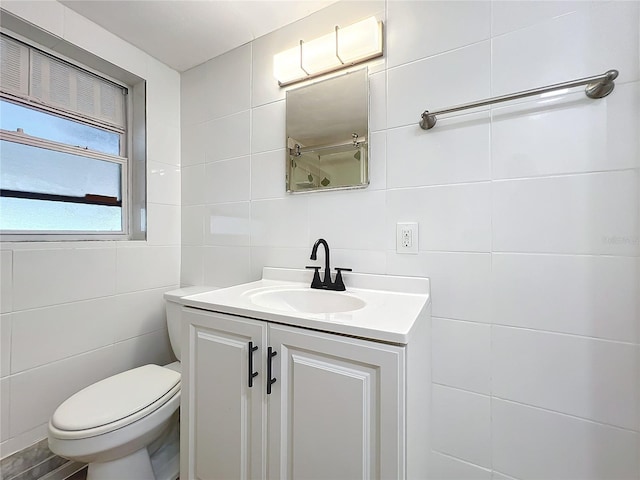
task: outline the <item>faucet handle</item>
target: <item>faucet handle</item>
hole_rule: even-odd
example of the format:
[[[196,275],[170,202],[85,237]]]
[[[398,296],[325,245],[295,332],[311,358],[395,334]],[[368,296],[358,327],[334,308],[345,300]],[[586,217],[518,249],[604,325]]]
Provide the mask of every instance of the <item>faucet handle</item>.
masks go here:
[[[334,284],[334,289],[337,291],[344,291],[347,289],[346,288],[343,281],[341,272],[344,271],[352,271],[352,269],[350,268],[334,268],[337,272]]]
[[[313,288],[322,288],[322,282],[320,278],[319,272],[320,266],[307,266],[304,268],[310,269],[314,269],[314,274],[312,282],[310,287]]]

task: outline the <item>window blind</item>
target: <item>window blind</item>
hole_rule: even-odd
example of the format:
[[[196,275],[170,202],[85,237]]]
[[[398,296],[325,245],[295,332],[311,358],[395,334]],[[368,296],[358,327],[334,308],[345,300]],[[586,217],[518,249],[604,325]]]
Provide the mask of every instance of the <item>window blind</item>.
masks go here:
[[[0,68],[1,86],[3,90],[28,96],[29,51],[28,47],[16,42],[11,41],[2,35],[0,47]]]
[[[8,38],[4,34],[1,38],[2,71],[1,86],[3,92],[18,94],[33,101],[62,109],[101,122],[124,129],[126,121],[125,110],[125,99],[126,89],[98,76]]]

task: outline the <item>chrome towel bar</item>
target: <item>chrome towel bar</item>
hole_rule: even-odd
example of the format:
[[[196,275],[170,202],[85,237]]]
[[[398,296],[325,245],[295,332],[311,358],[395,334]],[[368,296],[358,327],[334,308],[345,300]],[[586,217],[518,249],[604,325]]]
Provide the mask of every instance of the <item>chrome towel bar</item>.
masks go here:
[[[467,109],[488,105],[536,95],[557,90],[586,85],[585,92],[586,96],[593,99],[605,97],[612,92],[615,86],[614,81],[618,76],[619,71],[612,69],[603,74],[533,89],[463,104],[432,112],[425,110],[422,115],[419,124],[422,129],[427,130],[433,128],[437,121],[437,115],[445,114]]]

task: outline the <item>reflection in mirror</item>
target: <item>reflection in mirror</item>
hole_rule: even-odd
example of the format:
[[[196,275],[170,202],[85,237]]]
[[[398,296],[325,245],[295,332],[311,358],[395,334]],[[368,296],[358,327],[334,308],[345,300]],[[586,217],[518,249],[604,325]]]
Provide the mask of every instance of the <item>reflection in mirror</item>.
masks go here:
[[[288,192],[352,188],[363,188],[369,184],[368,167],[368,78],[366,68],[287,92],[286,104],[287,156],[286,181]]]

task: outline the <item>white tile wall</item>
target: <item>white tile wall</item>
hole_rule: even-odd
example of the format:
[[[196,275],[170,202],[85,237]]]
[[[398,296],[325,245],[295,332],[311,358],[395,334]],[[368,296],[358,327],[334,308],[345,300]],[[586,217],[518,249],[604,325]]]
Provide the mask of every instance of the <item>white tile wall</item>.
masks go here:
[[[387,248],[395,250],[397,222],[416,221],[423,226],[419,233],[419,250],[489,252],[491,248],[491,185],[487,182],[393,190],[387,190],[386,223]]]
[[[254,200],[272,198],[282,198],[285,194],[285,175],[286,153],[286,149],[280,149],[267,152],[254,154],[251,157],[251,199]]]
[[[387,272],[391,274],[404,275],[425,276],[431,278],[432,308],[433,316],[452,319],[465,320],[476,322],[491,322],[491,311],[490,284],[487,280],[491,275],[491,255],[487,253],[483,254],[451,252],[422,252],[416,255],[399,255],[394,252],[388,252],[387,267]],[[464,302],[459,300],[464,297]]]
[[[491,470],[477,466],[450,456],[435,452],[432,452],[430,457],[429,466],[429,470],[430,478],[441,480],[491,480],[492,476]]]
[[[249,247],[244,247],[226,246],[222,247],[214,246],[208,246],[203,249],[204,284],[217,287],[225,287],[248,282],[252,280],[251,273],[251,256]]]
[[[180,106],[180,74],[164,64],[147,57],[147,70],[149,78],[154,78],[154,81],[147,84],[146,94],[148,99],[147,112],[147,118],[148,130],[153,136],[149,142],[148,148],[159,151],[161,147],[171,154],[172,162],[163,162],[175,165],[180,165],[180,144],[176,140],[180,134],[181,123],[179,114]],[[164,139],[158,138],[165,132]]]
[[[492,403],[492,430],[493,468],[515,478],[538,478],[599,480],[605,478],[610,478],[630,480],[638,477],[637,455],[639,438],[637,432],[612,427],[515,403],[495,399]]]
[[[616,238],[637,239],[639,234],[638,209],[638,172],[633,170],[601,173],[494,182],[492,203],[493,247],[495,251],[582,254],[637,255],[640,250],[638,242],[615,242]]]
[[[493,35],[500,35],[509,31],[517,30],[553,18],[582,9],[586,8],[597,3],[605,3],[590,0],[586,1],[576,1],[572,0],[566,1],[548,1],[540,2],[536,0],[523,0],[516,3],[508,0],[505,1],[499,0],[492,2],[492,31]]]
[[[208,87],[207,64],[202,64],[191,69],[181,74],[181,108],[180,113],[182,134],[184,135],[185,130],[212,118],[213,118],[208,110],[208,102],[202,100],[207,98],[211,91]],[[181,151],[183,158],[185,155],[185,143],[181,144]],[[192,95],[185,95],[186,92],[192,92]]]
[[[320,236],[332,245],[332,263],[363,272],[429,276],[432,281],[433,308],[432,359],[434,430],[431,478],[553,479],[636,478],[640,475],[638,431],[639,268],[640,65],[639,46],[640,3],[636,2],[535,1],[395,2],[339,2],[318,13],[250,43],[250,64],[234,63],[242,55],[236,51],[182,75],[182,136],[196,144],[183,145],[183,240],[181,278],[185,284],[225,284],[259,278],[263,265],[301,267],[309,263],[310,246]],[[283,192],[285,93],[272,78],[271,57],[307,35],[315,36],[371,13],[385,21],[386,59],[370,64],[370,187],[361,191],[290,196]],[[612,67],[621,70],[614,93],[603,100],[587,100],[578,88],[556,95],[518,101],[439,117],[437,127],[425,133],[417,125],[422,111],[604,72]],[[250,155],[247,170],[219,172],[220,191],[207,193],[202,163]],[[212,97],[207,80],[218,63],[222,82],[235,80],[248,90],[234,93],[233,109],[222,98],[209,102],[205,112],[197,100]],[[395,229],[398,221],[419,222],[419,254],[401,255],[395,253]],[[239,131],[224,131],[232,114],[251,118],[249,137],[235,144]]]
[[[60,40],[65,40],[85,52],[83,61],[95,55],[146,80],[147,134],[147,241],[125,242],[3,242],[0,259],[1,306],[0,327],[0,456],[4,458],[46,437],[48,420],[56,407],[69,396],[87,385],[124,369],[155,361],[165,363],[171,360],[165,323],[163,292],[179,285],[181,229],[181,178],[180,165],[181,109],[180,88],[185,81],[178,73],[57,2],[3,2],[2,7],[38,29],[37,38],[67,55],[74,50]],[[191,163],[204,164],[204,151],[199,155],[197,147],[190,156]],[[196,198],[199,204],[204,204],[204,197]],[[204,83],[196,74],[193,81]],[[192,110],[187,116],[198,117]]]
[[[181,239],[181,207],[177,205],[150,204],[147,205],[147,240],[149,245],[157,245],[161,246],[174,245],[180,245]]]
[[[13,277],[13,259],[11,250],[2,250],[0,253],[0,312],[2,313],[11,311],[13,308],[12,289]]]
[[[387,150],[393,153],[387,162],[387,188],[412,187],[427,185],[438,185],[491,180],[491,142],[489,113],[486,111],[478,113],[447,118],[437,121],[438,128],[426,133],[416,125],[390,130],[387,136]],[[456,141],[464,136],[465,142]]]
[[[221,117],[245,110],[250,109],[250,83],[251,61],[251,46],[247,44],[237,48],[226,54],[216,58],[206,64],[206,87],[209,93],[205,100],[208,104],[208,110],[211,118]]]
[[[8,440],[10,436],[9,434],[10,412],[10,400],[11,396],[10,383],[10,377],[0,379],[0,442],[4,442]]]
[[[104,298],[16,312],[12,314],[11,357],[11,373],[14,374],[112,344],[114,340],[114,319],[116,318],[115,297],[104,297]]]
[[[369,185],[367,188],[370,190],[384,190],[387,186],[387,131],[381,131],[370,134],[369,158]]]
[[[150,161],[147,165],[147,201],[153,203],[180,205],[181,198],[180,177],[181,172],[178,166]]]
[[[250,156],[246,156],[237,158],[209,163],[205,166],[205,202],[208,204],[217,203],[245,201],[250,199],[250,186],[251,182],[250,171]]]
[[[215,246],[250,246],[251,222],[251,203],[247,201],[245,202],[219,204],[211,205],[207,207],[205,219],[205,244]]]
[[[369,115],[369,127],[370,131],[375,132],[386,128],[387,108],[387,91],[386,87],[387,83],[386,78],[387,78],[386,71],[385,71],[369,75],[370,110]]]
[[[385,228],[384,217],[380,212],[384,212],[386,196],[386,191],[363,191],[354,190],[321,196],[309,196],[308,213],[310,219],[309,226],[309,234],[311,239],[325,238],[331,246],[338,248],[351,248],[363,250],[384,250],[384,234]]]
[[[510,178],[635,168],[640,165],[639,137],[636,133],[640,127],[640,113],[636,107],[640,102],[640,86],[636,83],[619,85],[616,89],[616,94],[595,102],[589,99],[581,92],[566,94],[494,109],[491,130],[493,170],[493,178]],[[564,125],[570,125],[568,132]]]
[[[251,246],[298,247],[308,246],[309,241],[309,225],[311,221],[308,214],[309,196],[291,196],[286,198],[256,201],[251,201]]]
[[[72,357],[11,376],[10,435],[13,436],[47,422],[56,407],[71,395],[88,385],[113,374],[117,373],[114,363],[116,359],[112,346]]]
[[[10,374],[11,370],[11,344],[12,322],[13,314],[0,314],[0,377],[4,377]]]
[[[388,66],[393,67],[419,59],[431,56],[485,40],[490,37],[491,21],[491,1],[460,1],[456,2],[438,1],[415,2],[409,1],[391,1],[388,8],[388,19],[390,26],[387,34],[388,46]]]
[[[110,322],[113,333],[113,338],[117,342],[165,329],[166,327],[166,318],[163,295],[167,291],[174,287],[166,287],[157,289],[147,290],[119,295],[114,298],[115,308],[115,312],[113,317]]]
[[[434,110],[485,98],[490,96],[491,57],[491,45],[488,40],[446,53],[418,60],[412,63],[389,69],[387,79],[387,127],[414,125],[416,129],[423,110]]]
[[[26,250],[13,250],[13,310],[20,310],[113,295],[115,290],[116,249],[110,246],[103,248],[85,248]]]
[[[517,480],[513,477],[511,477],[498,472],[494,470],[491,476],[492,480]]]
[[[493,323],[542,330],[560,332],[632,343],[638,343],[640,332],[637,304],[638,272],[631,257],[522,254],[493,254],[492,259],[492,269]]]
[[[212,162],[236,157],[247,156],[250,152],[250,143],[248,140],[250,137],[251,119],[249,109],[242,112],[205,122],[203,128],[206,136],[205,145],[205,158],[206,162]],[[195,125],[196,130],[199,125]],[[197,139],[192,139],[192,141],[197,141]]]
[[[117,265],[116,280],[118,293],[125,293],[174,285],[179,275],[179,268],[180,248],[172,246],[132,246],[117,249]]]
[[[182,206],[201,205],[205,203],[206,188],[205,173],[205,164],[199,164],[181,168],[181,181],[183,182],[181,202]]]
[[[491,394],[491,325],[445,319],[434,317],[432,321],[432,382],[484,394]]]
[[[492,44],[492,95],[499,95],[599,74],[613,68],[620,70],[619,83],[638,79],[640,59],[638,35],[638,2],[617,1],[613,8],[606,3],[555,18],[494,38]],[[531,38],[536,38],[535,48],[532,48]]]
[[[251,153],[258,153],[271,150],[282,149],[286,142],[285,122],[286,114],[286,106],[284,101],[279,101],[252,109],[252,116]]]
[[[193,206],[183,206],[181,210],[181,245],[183,246],[202,245],[204,241],[205,217],[205,206],[201,205],[197,205]]]
[[[181,285],[204,285],[204,274],[203,255],[204,247],[200,246],[183,246],[181,250],[181,257],[180,280]]]
[[[171,116],[165,112],[170,109],[168,105],[160,108],[158,114],[147,110],[149,120],[147,125],[149,130],[147,148],[147,160],[176,166],[180,164],[180,145],[174,140],[180,137],[180,131],[179,126],[174,126],[157,119],[168,118],[171,122]],[[157,125],[152,125],[151,119],[156,119]],[[147,98],[149,99],[150,95],[147,91]]]
[[[194,124],[185,123],[183,115],[183,126],[181,129],[181,155],[180,160],[183,167],[201,164],[205,163],[205,154],[208,136],[210,133],[206,128],[209,122],[202,122]],[[195,71],[190,69],[189,72],[183,73],[183,78],[190,73]],[[183,109],[186,109],[185,102],[183,102]],[[185,81],[183,80],[182,86],[185,88]]]
[[[145,335],[137,336],[115,344],[113,348],[114,352],[113,367],[117,373],[143,365],[149,364],[166,365],[174,360],[166,328]]]
[[[432,385],[432,440],[434,448],[438,451],[483,467],[491,467],[491,400],[489,396],[481,395],[438,385]]]
[[[342,267],[346,266],[353,269],[353,271],[366,273],[383,274],[386,272],[386,257],[385,253],[379,250],[346,249],[334,248],[330,248],[331,258],[331,264],[335,267]],[[304,249],[304,257],[305,265],[323,265],[323,258],[321,257],[315,262],[310,260],[310,249]]]
[[[640,390],[640,370],[638,362],[638,348],[632,344],[623,344],[588,338],[513,328],[494,326],[492,334],[492,389],[495,396],[628,429],[637,428],[639,416],[638,394]]]
[[[298,268],[302,265],[306,265],[311,263],[309,258],[310,254],[310,249],[306,247],[279,247],[257,246],[251,246],[251,277],[256,280],[262,278],[262,268],[265,266]],[[331,262],[336,266],[340,263]],[[335,262],[341,262],[337,258]]]

